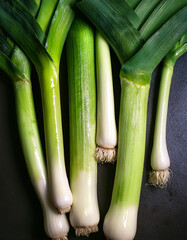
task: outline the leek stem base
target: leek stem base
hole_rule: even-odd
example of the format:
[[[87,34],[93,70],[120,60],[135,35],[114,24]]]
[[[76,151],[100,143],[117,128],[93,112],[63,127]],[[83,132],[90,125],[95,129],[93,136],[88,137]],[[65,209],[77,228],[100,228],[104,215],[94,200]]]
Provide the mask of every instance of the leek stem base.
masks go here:
[[[95,153],[95,158],[97,161],[97,162],[102,164],[107,163],[114,163],[116,161],[117,155],[117,149],[113,147],[114,148],[106,148],[98,146],[97,147]]]
[[[57,211],[60,215],[70,212],[71,208],[71,206],[66,206],[68,207],[61,207],[57,208]]]
[[[150,172],[149,173],[149,181],[148,179],[149,184],[150,184],[156,187],[162,188],[166,187],[168,182],[169,182],[170,178],[172,175],[172,171],[168,168],[164,170],[154,170]]]
[[[88,237],[90,233],[98,232],[98,226],[96,225],[92,226],[84,227],[81,228],[81,227],[75,229],[75,233],[77,237],[82,236],[87,236]]]
[[[68,240],[67,236],[66,235],[59,237],[51,239],[54,240]]]

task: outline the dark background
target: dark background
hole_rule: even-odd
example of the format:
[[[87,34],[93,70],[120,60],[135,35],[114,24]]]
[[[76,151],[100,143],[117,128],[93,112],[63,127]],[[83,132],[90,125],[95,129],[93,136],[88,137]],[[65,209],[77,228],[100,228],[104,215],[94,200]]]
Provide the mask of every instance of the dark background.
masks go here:
[[[148,109],[147,132],[147,138],[144,173],[139,211],[137,232],[135,240],[146,240],[150,239],[155,240],[186,240],[187,238],[187,126],[187,54],[179,59],[176,64],[171,87],[167,125],[167,142],[173,176],[167,187],[163,189],[155,188],[147,184],[148,173],[150,170],[150,158],[153,136],[155,114],[161,71],[161,65],[154,71],[151,85]],[[49,239],[45,234],[43,227],[43,218],[41,208],[28,176],[17,129],[17,125],[13,87],[10,80],[4,73],[0,72],[0,240],[45,240]],[[90,235],[89,239],[101,240],[105,238],[102,231],[103,220],[109,206],[112,189],[115,170],[115,164],[98,166],[98,195],[101,218],[98,233]],[[65,151],[68,174],[69,172],[69,150],[68,101],[67,78],[65,56],[65,51],[61,63],[61,85],[63,124],[65,144]],[[42,141],[44,146],[40,92],[35,71],[33,74],[33,85],[36,108]],[[112,52],[112,57],[114,77],[114,88],[116,104],[116,117],[119,112],[120,88],[120,83],[118,78],[120,65],[115,55]],[[73,228],[68,235],[70,240],[76,239]],[[80,240],[88,239],[85,237],[80,237]]]

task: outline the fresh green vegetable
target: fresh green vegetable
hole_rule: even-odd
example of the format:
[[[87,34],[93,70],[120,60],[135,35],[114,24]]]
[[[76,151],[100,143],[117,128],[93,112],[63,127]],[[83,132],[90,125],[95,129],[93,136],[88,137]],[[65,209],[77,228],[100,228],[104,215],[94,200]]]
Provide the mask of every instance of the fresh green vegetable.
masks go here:
[[[105,40],[99,32],[97,32],[95,40],[96,44],[96,59],[97,81],[97,127],[96,142],[97,146],[95,154],[97,161],[102,163],[105,162],[115,162],[117,154],[117,150],[115,147],[117,144],[117,131],[115,117],[114,100],[113,85],[112,72],[111,63],[110,50],[109,46]]]
[[[154,137],[152,153],[151,158],[151,164],[152,170],[149,174],[149,183],[155,186],[163,187],[166,186],[171,174],[170,168],[170,161],[167,148],[166,139],[166,128],[167,116],[169,96],[170,88],[174,67],[176,62],[178,58],[184,54],[187,50],[187,34],[185,34],[182,39],[178,42],[176,44],[167,55],[164,60],[163,64],[163,68],[161,77],[160,88],[159,92],[157,110],[155,124]]]
[[[69,109],[70,131],[70,179],[71,187],[74,199],[71,212],[70,213],[70,221],[76,232],[76,236],[84,235],[88,235],[92,232],[96,232],[98,229],[97,225],[99,221],[99,212],[97,198],[97,163],[94,158],[94,154],[96,146],[95,144],[96,126],[96,96],[95,75],[94,52],[94,35],[93,30],[89,25],[77,17],[74,21],[67,39],[68,78],[69,88]]]
[[[44,111],[45,118],[49,118],[46,122],[47,127],[49,132],[49,139],[45,139],[48,141],[48,147],[53,148],[49,151],[55,151],[58,155],[58,162],[52,161],[53,162],[48,161],[49,166],[48,171],[52,183],[51,188],[54,204],[57,206],[59,213],[67,212],[69,211],[73,201],[69,186],[64,163],[64,155],[63,140],[61,120],[60,90],[59,87],[59,69],[61,54],[67,34],[73,21],[74,17],[74,12],[71,7],[75,0],[59,0],[54,16],[53,16],[46,42],[46,48],[48,52],[54,61],[55,69],[52,74],[55,73],[56,76],[54,80],[46,84],[48,89],[46,89],[46,100],[43,101],[43,108],[48,111]],[[51,120],[52,115],[49,113],[54,110],[54,116]],[[49,95],[51,95],[51,99],[48,99]],[[56,142],[56,146],[52,145]],[[54,123],[53,128],[52,123]]]

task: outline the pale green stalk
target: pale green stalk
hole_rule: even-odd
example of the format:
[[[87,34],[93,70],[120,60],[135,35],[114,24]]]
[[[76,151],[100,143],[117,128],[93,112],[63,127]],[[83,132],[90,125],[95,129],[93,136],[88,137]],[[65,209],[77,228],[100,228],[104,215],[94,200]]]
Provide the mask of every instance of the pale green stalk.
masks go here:
[[[47,62],[47,65],[44,69],[43,76],[40,77],[45,80],[40,82],[42,93],[43,101],[43,105],[44,123],[46,135],[46,147],[48,155],[48,173],[50,181],[50,190],[52,194],[52,198],[55,205],[58,209],[59,213],[68,212],[72,204],[73,198],[70,190],[66,172],[64,156],[64,148],[62,128],[61,107],[60,100],[59,77],[59,69],[61,54],[67,34],[74,18],[74,13],[71,7],[75,0],[59,0],[56,10],[51,22],[47,39],[46,44],[46,48],[48,52],[52,58],[54,62],[54,66],[51,68],[50,62]]]
[[[169,52],[164,60],[161,78],[158,100],[156,116],[154,133],[153,146],[151,157],[151,164],[152,170],[149,174],[149,183],[155,186],[165,187],[169,180],[171,173],[170,168],[169,170],[170,164],[170,160],[167,147],[166,138],[166,129],[167,117],[169,97],[171,82],[173,74],[173,70],[177,59],[187,51],[187,43],[178,42],[170,52]]]
[[[103,229],[107,239],[114,239],[127,240],[134,239],[137,225],[137,217],[142,177],[144,161],[145,145],[146,128],[147,108],[147,104],[149,92],[149,84],[140,84],[125,78],[121,78],[121,99],[120,108],[119,131],[118,155],[116,172],[111,204],[106,216],[105,217]]]

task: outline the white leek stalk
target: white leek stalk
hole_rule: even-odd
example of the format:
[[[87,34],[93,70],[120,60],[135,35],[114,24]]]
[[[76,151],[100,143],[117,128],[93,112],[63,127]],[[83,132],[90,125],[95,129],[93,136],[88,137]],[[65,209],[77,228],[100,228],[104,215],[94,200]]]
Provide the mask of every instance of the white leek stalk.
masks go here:
[[[117,144],[117,133],[115,117],[114,100],[113,86],[112,71],[111,64],[110,49],[108,44],[98,31],[96,34],[96,58],[97,80],[97,127],[96,140],[97,146],[95,156],[97,160],[102,163],[105,162],[114,162],[116,159],[117,151],[115,147]]]

